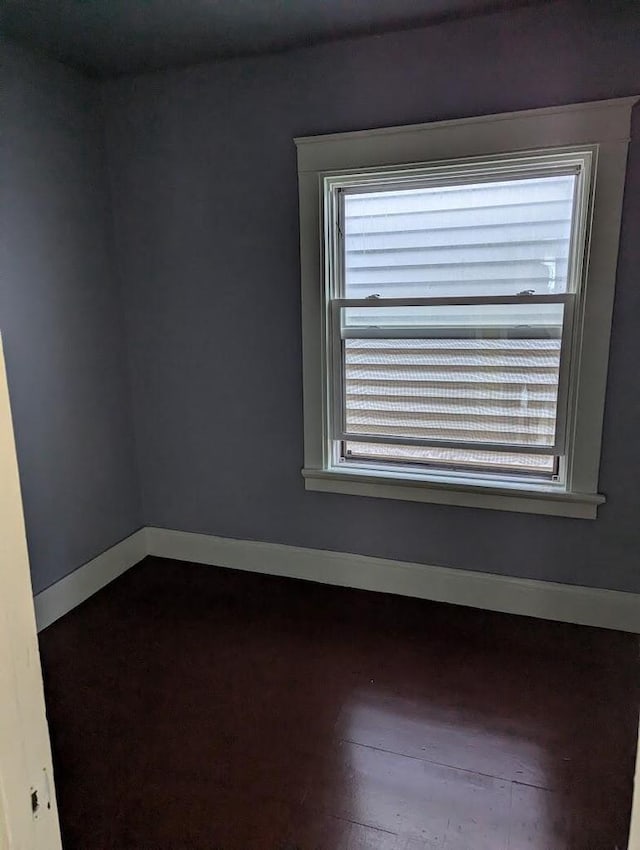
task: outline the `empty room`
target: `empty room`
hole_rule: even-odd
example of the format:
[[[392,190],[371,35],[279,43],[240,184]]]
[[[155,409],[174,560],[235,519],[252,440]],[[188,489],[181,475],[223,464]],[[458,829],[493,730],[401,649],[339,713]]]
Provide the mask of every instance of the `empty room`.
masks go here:
[[[3,0],[1,18],[0,250],[0,850],[640,850],[640,375],[640,4],[631,0]]]

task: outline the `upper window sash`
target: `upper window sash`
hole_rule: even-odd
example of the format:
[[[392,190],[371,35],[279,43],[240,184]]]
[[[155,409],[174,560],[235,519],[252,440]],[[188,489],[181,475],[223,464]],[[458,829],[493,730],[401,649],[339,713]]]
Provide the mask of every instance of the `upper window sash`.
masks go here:
[[[569,251],[567,291],[579,290],[584,258],[582,254],[587,236],[589,206],[596,152],[595,146],[581,146],[573,149],[548,150],[486,158],[408,167],[392,167],[382,170],[361,170],[353,174],[338,174],[324,175],[322,179],[324,238],[325,303],[333,299],[345,296],[345,195],[350,194],[362,194],[383,191],[460,186],[467,184],[485,183],[489,185],[498,181],[518,180],[559,176],[576,176]]]

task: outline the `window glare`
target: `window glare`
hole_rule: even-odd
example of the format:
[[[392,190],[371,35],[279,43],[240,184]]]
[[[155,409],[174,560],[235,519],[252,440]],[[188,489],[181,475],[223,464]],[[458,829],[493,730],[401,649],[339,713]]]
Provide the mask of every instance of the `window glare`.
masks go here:
[[[567,292],[575,175],[562,175],[416,188],[396,188],[382,191],[344,192],[345,297],[365,298],[371,295],[390,298],[514,295],[527,289],[539,295]]]

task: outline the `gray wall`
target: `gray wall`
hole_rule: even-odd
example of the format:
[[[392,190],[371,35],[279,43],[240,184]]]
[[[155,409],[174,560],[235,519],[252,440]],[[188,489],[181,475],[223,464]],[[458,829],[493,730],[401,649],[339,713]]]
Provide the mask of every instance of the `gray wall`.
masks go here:
[[[625,204],[601,479],[608,500],[596,522],[304,492],[302,476],[302,404],[297,192],[293,136],[467,116],[640,93],[640,33],[634,4],[562,3],[451,23],[427,29],[333,44],[269,57],[234,61],[108,82],[104,91],[118,249],[125,282],[126,317],[132,345],[132,379],[145,523],[170,528],[325,548],[505,574],[639,591],[640,415],[637,372],[640,361],[640,125],[636,119]]]
[[[0,161],[0,328],[4,343],[17,444],[34,591],[42,589],[135,530],[142,523],[137,485],[121,303],[110,261],[112,231],[104,157],[103,128],[96,84],[52,61],[41,59],[4,42],[0,47],[3,104]]]

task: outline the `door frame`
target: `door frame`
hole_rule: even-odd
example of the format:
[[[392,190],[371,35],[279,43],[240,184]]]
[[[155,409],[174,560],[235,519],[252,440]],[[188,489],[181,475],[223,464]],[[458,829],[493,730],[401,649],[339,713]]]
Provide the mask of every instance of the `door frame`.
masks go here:
[[[628,846],[628,850],[640,850],[640,723],[639,725],[638,746],[636,760],[636,766],[634,790],[631,818],[630,833]]]
[[[0,695],[0,850],[62,850],[61,841],[37,636],[20,486],[1,334],[0,337]]]

